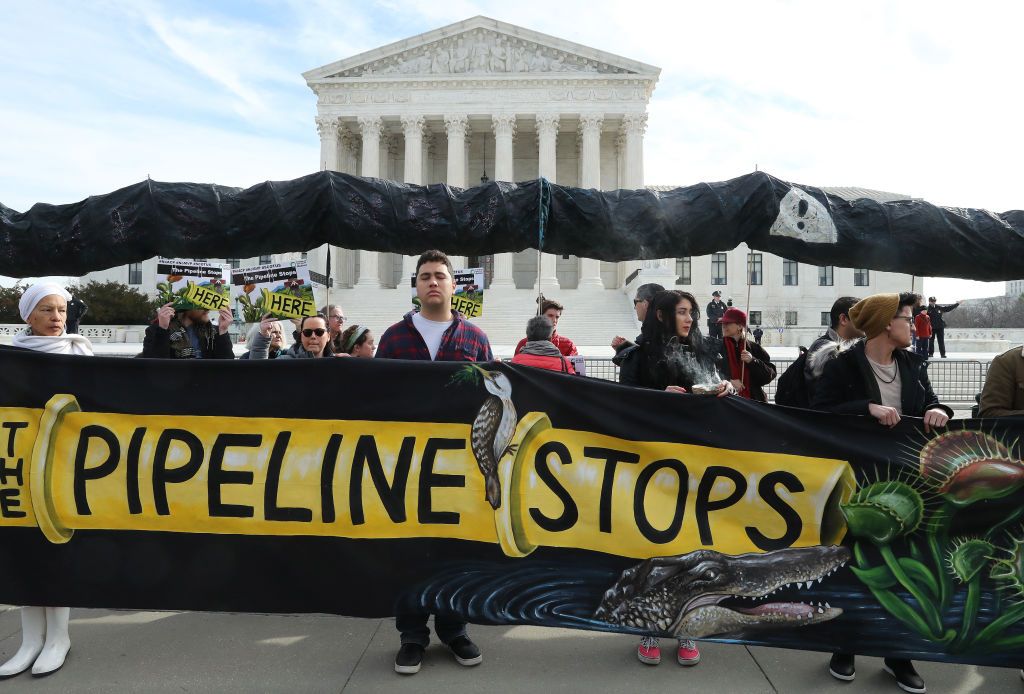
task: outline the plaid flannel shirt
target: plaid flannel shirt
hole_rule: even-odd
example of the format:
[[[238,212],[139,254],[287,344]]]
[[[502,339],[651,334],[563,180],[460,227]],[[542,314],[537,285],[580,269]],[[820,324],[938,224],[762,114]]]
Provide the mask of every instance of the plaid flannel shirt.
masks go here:
[[[563,356],[577,356],[578,353],[575,345],[571,340],[553,332],[550,340],[559,350]],[[517,355],[521,352],[528,339],[524,338],[519,341],[513,353]]]
[[[453,323],[444,332],[435,361],[467,361],[476,362],[493,361],[493,356],[487,336],[480,328],[466,321],[460,313],[453,311]],[[425,342],[413,323],[412,318],[414,312],[410,311],[398,322],[389,327],[383,334],[377,344],[376,357],[381,358],[420,360],[430,360],[430,354]]]

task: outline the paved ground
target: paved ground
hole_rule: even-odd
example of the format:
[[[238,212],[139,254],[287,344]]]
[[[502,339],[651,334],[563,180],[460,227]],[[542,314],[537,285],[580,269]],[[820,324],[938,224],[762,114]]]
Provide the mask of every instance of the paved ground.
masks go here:
[[[900,692],[876,659],[860,658],[857,682],[845,685],[828,676],[825,655],[775,649],[706,644],[701,665],[684,669],[667,658],[659,667],[642,666],[634,657],[635,640],[628,636],[536,627],[471,627],[471,634],[484,650],[484,663],[476,668],[462,668],[442,649],[433,645],[418,676],[398,676],[392,670],[397,638],[390,620],[351,619],[319,615],[285,616],[73,610],[71,628],[73,646],[64,669],[46,678],[19,675],[0,685],[3,692],[292,692],[542,692],[705,692],[714,694],[792,692],[834,693]],[[1024,687],[1017,670],[923,663],[919,666],[931,693],[1020,692]],[[20,618],[16,608],[0,613],[0,658],[7,659],[20,645]]]

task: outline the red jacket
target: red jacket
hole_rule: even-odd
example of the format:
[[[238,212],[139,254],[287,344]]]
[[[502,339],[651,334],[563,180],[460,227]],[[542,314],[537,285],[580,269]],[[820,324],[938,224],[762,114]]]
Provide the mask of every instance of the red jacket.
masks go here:
[[[553,333],[550,340],[559,350],[563,356],[575,356],[578,354],[574,343],[568,338],[563,337],[557,333]],[[527,339],[523,338],[519,342],[514,350],[514,354],[519,354],[527,343]]]
[[[926,311],[921,311],[914,318],[915,331],[918,338],[928,338],[932,336],[932,329],[930,317]]]
[[[567,373],[572,374],[576,373],[571,363],[564,357],[533,355],[520,352],[513,357],[512,363]]]

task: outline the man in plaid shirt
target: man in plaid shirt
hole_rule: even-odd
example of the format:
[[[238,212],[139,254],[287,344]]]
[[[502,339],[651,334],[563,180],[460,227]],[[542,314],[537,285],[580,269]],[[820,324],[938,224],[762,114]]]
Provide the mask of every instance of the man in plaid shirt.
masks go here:
[[[383,358],[443,361],[492,361],[493,357],[487,336],[477,327],[464,320],[460,314],[450,308],[454,290],[453,269],[447,256],[442,251],[432,250],[421,255],[417,262],[416,288],[421,310],[410,312],[384,332],[378,343],[376,357]],[[401,647],[395,659],[395,672],[402,674],[416,674],[420,669],[424,652],[429,642],[428,611],[413,613],[396,614],[396,627],[401,633]],[[483,661],[479,648],[468,637],[465,622],[445,615],[435,615],[434,628],[438,638],[448,647],[459,664],[470,667]]]

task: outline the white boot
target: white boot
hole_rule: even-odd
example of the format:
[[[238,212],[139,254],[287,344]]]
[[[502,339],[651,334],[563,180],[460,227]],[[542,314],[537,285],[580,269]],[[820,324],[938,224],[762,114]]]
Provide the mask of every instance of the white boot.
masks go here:
[[[18,674],[28,669],[33,663],[43,648],[46,629],[46,620],[45,607],[21,607],[22,633],[22,643],[16,654],[0,667],[0,677],[10,677]]]
[[[70,649],[70,641],[68,627],[70,608],[66,607],[45,607],[46,617],[46,639],[42,650],[32,668],[32,675],[37,676],[49,674],[61,668]]]

